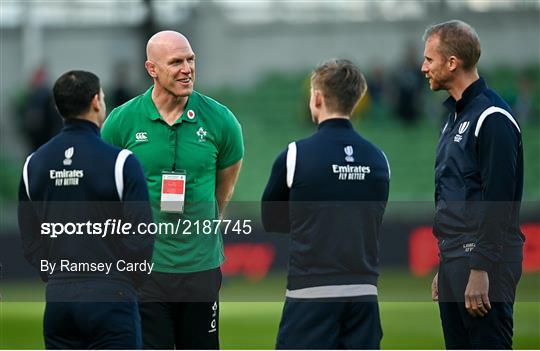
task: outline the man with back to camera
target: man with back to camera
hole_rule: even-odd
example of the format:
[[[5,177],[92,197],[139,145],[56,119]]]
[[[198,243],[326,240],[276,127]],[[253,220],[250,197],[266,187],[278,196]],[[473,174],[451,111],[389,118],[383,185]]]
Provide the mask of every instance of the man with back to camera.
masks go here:
[[[462,21],[453,20],[428,27],[424,35],[425,47],[422,71],[428,79],[431,90],[447,90],[450,96],[444,103],[449,111],[448,120],[441,133],[437,149],[435,171],[435,198],[436,206],[434,233],[439,242],[440,256],[439,270],[432,283],[432,298],[438,300],[446,347],[450,349],[508,349],[512,348],[513,322],[513,306],[517,284],[520,278],[524,237],[519,228],[519,214],[523,185],[523,154],[520,128],[509,107],[485,82],[477,73],[477,65],[480,55],[480,41],[474,29]]]
[[[143,272],[125,273],[125,265],[150,262],[154,236],[135,233],[121,236],[110,234],[104,237],[92,234],[96,227],[115,220],[130,224],[135,231],[139,224],[148,224],[152,221],[146,184],[141,166],[131,152],[108,145],[100,139],[99,130],[106,116],[104,97],[98,77],[86,71],[69,71],[58,78],[53,89],[55,105],[66,123],[62,131],[26,159],[19,189],[19,224],[25,258],[39,271],[43,280],[47,282],[44,322],[45,348],[50,349],[140,349],[142,345],[140,320],[135,287],[143,276]],[[56,228],[56,235],[44,235],[52,230],[42,229],[50,223],[65,225],[65,232]],[[68,235],[68,224],[81,224],[81,234]]]
[[[269,232],[291,232],[291,242],[286,299],[277,339],[276,349],[379,349],[382,336],[377,299],[378,255],[378,236],[389,193],[390,169],[385,155],[380,149],[362,137],[354,130],[349,118],[352,111],[367,89],[365,79],[356,66],[349,61],[333,59],[317,67],[312,75],[310,105],[313,121],[318,124],[318,131],[311,137],[291,143],[277,158],[262,198],[262,219],[265,230]]]
[[[104,139],[112,144],[132,150],[142,162],[148,184],[155,222],[177,224],[180,219],[181,232],[157,235],[153,253],[154,271],[141,290],[141,300],[146,301],[140,305],[144,347],[152,349],[219,349],[218,329],[219,311],[218,299],[221,282],[220,266],[224,260],[222,235],[205,235],[196,232],[195,221],[219,219],[232,194],[240,169],[244,150],[240,125],[230,110],[216,101],[193,90],[195,78],[195,55],[188,41],[182,34],[172,31],[162,31],[151,37],[147,44],[147,60],[144,66],[155,83],[146,92],[112,111],[105,124],[102,133]]]

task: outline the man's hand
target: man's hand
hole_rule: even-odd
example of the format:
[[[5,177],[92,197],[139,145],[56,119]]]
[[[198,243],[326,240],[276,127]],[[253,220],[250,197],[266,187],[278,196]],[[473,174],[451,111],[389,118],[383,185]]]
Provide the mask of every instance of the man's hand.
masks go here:
[[[474,317],[483,317],[488,313],[491,307],[488,295],[489,289],[489,279],[488,274],[486,271],[471,269],[469,278],[465,293],[465,307],[470,315]]]
[[[431,286],[432,300],[434,301],[438,301],[439,296],[438,289],[438,272],[433,279]]]

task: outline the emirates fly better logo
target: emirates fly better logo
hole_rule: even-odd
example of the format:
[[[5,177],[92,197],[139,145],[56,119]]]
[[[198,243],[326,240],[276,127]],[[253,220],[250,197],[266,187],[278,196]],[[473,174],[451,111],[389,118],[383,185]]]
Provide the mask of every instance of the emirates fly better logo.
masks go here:
[[[79,169],[66,169],[64,168],[60,170],[50,169],[49,172],[49,178],[54,181],[54,186],[78,186],[80,179],[84,177],[84,171]],[[73,146],[65,150],[64,153],[65,158],[63,161],[63,166],[71,166],[73,161],[72,159],[74,155],[75,150]]]
[[[332,164],[332,173],[337,174],[338,180],[345,181],[352,181],[365,180],[366,176],[371,173],[371,168],[367,165],[350,165],[348,164],[344,165]],[[349,145],[344,147],[345,157],[345,162],[350,163],[356,162],[353,156],[354,150],[353,145]]]

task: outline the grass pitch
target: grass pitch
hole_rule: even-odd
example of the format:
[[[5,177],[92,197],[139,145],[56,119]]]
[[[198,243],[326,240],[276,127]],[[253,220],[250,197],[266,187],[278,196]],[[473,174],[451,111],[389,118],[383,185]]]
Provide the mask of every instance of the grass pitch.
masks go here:
[[[381,319],[384,333],[382,349],[443,349],[444,347],[437,306],[430,302],[381,302]],[[273,349],[283,303],[279,302],[223,302],[221,306],[220,333],[221,345],[223,349]],[[43,303],[31,302],[4,302],[0,308],[0,349],[43,349],[42,325]],[[540,349],[539,318],[540,308],[538,302],[518,302],[515,307],[514,349]]]
[[[382,349],[443,349],[444,345],[437,306],[434,302],[429,301],[429,285],[431,277],[418,278],[410,276],[406,271],[382,271],[379,286],[379,292],[381,320],[384,334],[382,342]],[[284,274],[273,274],[266,279],[256,283],[246,281],[242,278],[227,279],[222,290],[220,318],[220,339],[222,349],[273,349],[283,306],[283,297],[285,286]],[[44,304],[34,297],[38,295],[43,296],[43,284],[20,283],[15,285],[1,287],[2,293],[8,302],[0,302],[0,349],[43,349],[42,322]],[[518,300],[515,305],[514,314],[514,349],[540,349],[540,275],[536,274],[523,276],[518,287]],[[31,291],[38,292],[32,296]]]

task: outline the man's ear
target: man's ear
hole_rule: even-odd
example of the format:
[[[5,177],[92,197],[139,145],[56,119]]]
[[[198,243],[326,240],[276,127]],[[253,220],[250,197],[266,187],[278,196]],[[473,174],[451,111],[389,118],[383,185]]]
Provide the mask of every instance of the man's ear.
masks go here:
[[[100,97],[98,92],[97,94],[95,94],[91,101],[91,106],[92,110],[96,112],[100,110]]]
[[[459,59],[455,56],[450,56],[447,61],[447,66],[449,71],[453,72],[454,71],[458,68],[459,64]]]
[[[148,73],[152,78],[156,78],[157,76],[156,70],[155,69],[155,65],[152,61],[148,60],[146,61],[145,62],[145,67]]]
[[[313,91],[314,97],[314,105],[318,108],[320,108],[323,104],[323,95],[321,91],[319,90],[314,89]]]

